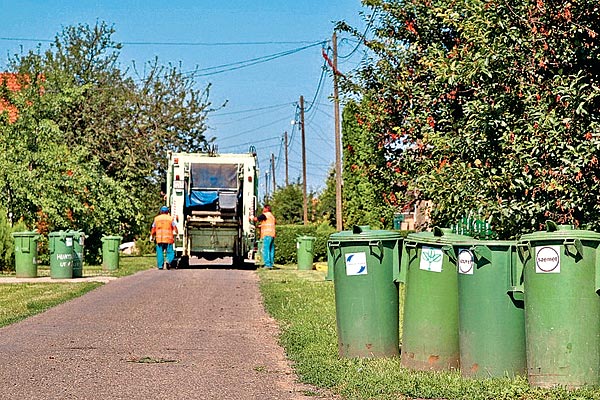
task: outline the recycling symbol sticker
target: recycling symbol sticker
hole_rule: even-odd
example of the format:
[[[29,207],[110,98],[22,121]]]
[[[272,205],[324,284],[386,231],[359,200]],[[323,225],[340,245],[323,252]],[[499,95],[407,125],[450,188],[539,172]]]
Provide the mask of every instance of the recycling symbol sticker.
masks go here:
[[[350,276],[363,275],[367,275],[368,272],[366,260],[366,253],[362,252],[358,253],[350,253],[346,254],[345,260],[346,270],[346,275]]]

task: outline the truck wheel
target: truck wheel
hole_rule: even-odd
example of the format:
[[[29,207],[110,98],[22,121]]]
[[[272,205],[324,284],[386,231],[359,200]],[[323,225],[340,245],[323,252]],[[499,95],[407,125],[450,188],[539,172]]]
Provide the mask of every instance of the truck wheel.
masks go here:
[[[175,268],[182,269],[189,267],[189,257],[187,256],[182,256],[176,260],[177,263]]]

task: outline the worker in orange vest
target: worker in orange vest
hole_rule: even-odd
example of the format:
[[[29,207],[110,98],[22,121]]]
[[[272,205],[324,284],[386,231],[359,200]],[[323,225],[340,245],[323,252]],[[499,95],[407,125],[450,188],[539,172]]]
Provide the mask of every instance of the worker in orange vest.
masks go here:
[[[154,219],[151,229],[151,233],[150,240],[156,239],[156,250],[157,266],[160,271],[164,268],[168,269],[175,257],[174,246],[174,235],[178,234],[176,223],[169,214],[169,208],[165,206],[162,206],[159,214]],[[166,250],[166,264],[164,260],[164,253]]]
[[[256,219],[260,224],[261,237],[263,241],[263,259],[265,268],[272,269],[274,264],[274,260],[275,250],[274,241],[276,234],[276,220],[273,214],[272,214],[270,205],[266,204],[263,208],[263,213],[256,218]]]

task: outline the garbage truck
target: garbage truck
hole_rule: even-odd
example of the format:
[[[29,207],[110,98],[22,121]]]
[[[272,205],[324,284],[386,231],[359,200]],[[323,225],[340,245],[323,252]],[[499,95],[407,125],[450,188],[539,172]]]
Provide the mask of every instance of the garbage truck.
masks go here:
[[[250,148],[249,153],[235,154],[220,154],[215,151],[204,153],[169,153],[168,160],[166,186],[166,201],[179,232],[180,236],[175,243],[176,258],[175,267],[186,267],[191,256],[211,260],[231,256],[234,265],[253,261],[256,250],[256,226],[254,220],[257,207],[258,175],[257,157],[254,148]]]

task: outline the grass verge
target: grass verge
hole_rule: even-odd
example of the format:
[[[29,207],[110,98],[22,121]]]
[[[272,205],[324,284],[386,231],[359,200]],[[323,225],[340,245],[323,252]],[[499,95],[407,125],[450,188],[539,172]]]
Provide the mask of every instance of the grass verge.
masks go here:
[[[0,327],[14,323],[44,311],[59,304],[80,296],[102,285],[100,282],[37,283],[33,279],[31,283],[3,284],[0,277]],[[139,271],[151,268],[155,265],[155,257],[123,257],[120,261],[119,269],[112,271],[104,271],[101,266],[84,266],[83,276],[111,276],[120,277],[133,274]],[[38,276],[50,276],[48,267],[39,267]]]
[[[460,400],[499,399],[542,400],[578,400],[589,399],[600,400],[600,390],[589,389],[572,391],[557,389],[547,390],[529,387],[525,378],[475,380],[462,378],[459,372],[415,372],[401,367],[399,358],[374,359],[342,359],[338,356],[333,282],[324,281],[324,273],[317,271],[298,271],[293,266],[271,271],[259,270],[261,289],[267,311],[278,321],[281,330],[280,343],[285,349],[301,381],[322,388],[327,388],[334,393],[349,399],[408,399],[412,398]]]

